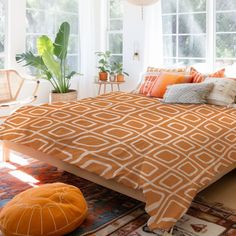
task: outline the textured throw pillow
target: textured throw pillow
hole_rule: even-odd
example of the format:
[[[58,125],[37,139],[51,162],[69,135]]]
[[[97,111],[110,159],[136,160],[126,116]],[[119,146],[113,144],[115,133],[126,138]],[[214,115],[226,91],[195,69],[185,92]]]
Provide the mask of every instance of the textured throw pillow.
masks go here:
[[[190,84],[180,84],[176,85],[168,86],[167,90],[162,101],[165,103],[172,103],[191,104],[202,104],[207,102],[207,98],[214,86],[214,84],[208,83],[192,83]]]
[[[162,68],[148,67],[147,70],[147,72],[184,72],[184,73],[186,72],[186,68]]]
[[[146,96],[157,79],[159,78],[160,74],[161,73],[145,73],[143,76],[142,81],[138,89],[138,93],[141,94],[145,95]]]
[[[191,82],[195,83],[199,83],[203,82],[206,78],[207,76],[210,77],[219,78],[223,78],[225,74],[225,69],[220,70],[214,73],[207,75],[205,75],[199,72],[194,68],[191,67],[190,69],[190,73],[193,77],[193,81]]]
[[[214,87],[212,91],[209,95],[207,99],[208,103],[210,104],[226,106],[234,103],[235,102],[236,92],[236,81],[232,79],[226,78],[208,78],[203,82],[206,83],[213,83],[214,85]]]
[[[170,73],[164,72],[160,74],[159,78],[155,82],[148,93],[148,96],[163,98],[167,88],[167,86],[175,84],[186,83],[191,83],[192,81],[192,77],[189,75],[188,75],[181,73]]]

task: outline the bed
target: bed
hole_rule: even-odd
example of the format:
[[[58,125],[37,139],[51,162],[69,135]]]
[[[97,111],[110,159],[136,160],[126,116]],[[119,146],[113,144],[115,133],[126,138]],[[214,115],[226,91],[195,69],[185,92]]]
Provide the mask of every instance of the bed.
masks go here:
[[[178,104],[170,105],[162,104],[156,99],[135,94],[116,92],[94,98],[84,99],[79,102],[47,104],[36,107],[30,106],[19,109],[0,127],[1,137],[4,147],[4,160],[8,161],[10,149],[46,162],[66,171],[137,199],[146,203],[146,210],[150,217],[148,224],[152,230],[160,229],[169,230],[187,210],[196,194],[232,170],[236,168],[236,109],[209,105],[182,105]]]

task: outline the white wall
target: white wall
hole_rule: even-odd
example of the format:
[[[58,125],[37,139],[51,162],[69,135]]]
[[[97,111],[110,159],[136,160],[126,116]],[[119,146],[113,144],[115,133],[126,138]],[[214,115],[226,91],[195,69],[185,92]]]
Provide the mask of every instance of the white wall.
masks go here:
[[[129,78],[127,78],[127,82],[123,85],[122,89],[129,91],[133,90],[136,86],[137,82],[138,82],[140,73],[144,70],[143,65],[144,60],[143,56],[144,54],[143,50],[144,46],[144,22],[142,18],[142,14],[141,7],[133,5],[124,0],[124,27],[123,31],[124,43],[123,56],[124,54],[124,70],[130,74]],[[139,61],[133,60],[134,47],[138,47],[139,51],[140,59]]]

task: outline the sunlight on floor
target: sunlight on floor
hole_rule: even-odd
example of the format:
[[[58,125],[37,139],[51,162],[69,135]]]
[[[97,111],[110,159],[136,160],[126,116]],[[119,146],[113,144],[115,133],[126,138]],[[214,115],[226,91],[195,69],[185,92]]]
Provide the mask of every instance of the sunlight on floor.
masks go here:
[[[36,184],[40,182],[40,181],[36,179],[32,176],[22,171],[16,169],[18,169],[17,165],[18,166],[25,166],[29,165],[29,162],[26,157],[21,156],[13,152],[11,153],[10,158],[10,163],[6,163],[1,161],[2,159],[2,145],[0,145],[0,171],[1,169],[1,168],[5,168],[9,169],[9,171],[8,173],[13,176],[17,179],[23,182],[28,184],[33,187],[38,187]]]
[[[10,159],[12,163],[13,163],[17,164],[21,166],[25,166],[29,165],[29,164],[28,160],[14,153],[11,153]]]
[[[19,170],[13,170],[15,171],[10,171],[9,174],[10,174],[16,178],[22,181],[22,182],[34,184],[39,183],[39,180],[36,179],[30,175],[26,173]]]
[[[29,165],[29,160],[28,162],[27,157],[21,156],[19,154],[12,152],[10,154],[10,160],[12,164],[14,163],[19,165],[21,166],[25,166]],[[0,164],[1,164],[2,156],[2,146],[0,143]],[[1,168],[1,165],[0,166]]]
[[[9,163],[4,162],[0,162],[0,169],[3,168],[7,168],[12,170],[16,170],[17,168],[13,165]]]

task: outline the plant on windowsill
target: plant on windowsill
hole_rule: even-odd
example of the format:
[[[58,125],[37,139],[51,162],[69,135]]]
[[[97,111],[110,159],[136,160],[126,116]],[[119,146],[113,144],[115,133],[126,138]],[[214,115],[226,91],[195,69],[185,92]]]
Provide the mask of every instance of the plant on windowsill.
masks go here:
[[[126,72],[124,71],[123,70],[123,64],[118,62],[114,62],[114,65],[116,73],[116,78],[117,82],[124,82],[125,80],[125,75],[128,76],[130,75]]]
[[[109,51],[105,51],[107,52],[96,52],[95,54],[97,55],[98,59],[99,66],[97,67],[99,70],[99,80],[103,81],[107,81],[108,80],[108,76],[110,71],[109,69],[110,69],[109,59],[110,61],[111,52]]]
[[[72,77],[78,73],[74,71],[69,71],[67,63],[67,58],[68,46],[70,34],[70,26],[68,22],[63,22],[60,27],[53,44],[52,40],[47,36],[43,35],[37,39],[37,44],[38,56],[34,55],[31,51],[24,53],[16,55],[16,60],[18,63],[25,62],[24,66],[31,66],[35,68],[39,73],[38,77],[45,79],[50,82],[53,87],[53,90],[50,94],[50,98],[51,102],[62,101],[73,101],[77,100],[77,90],[70,90],[71,81]]]

